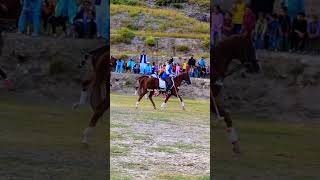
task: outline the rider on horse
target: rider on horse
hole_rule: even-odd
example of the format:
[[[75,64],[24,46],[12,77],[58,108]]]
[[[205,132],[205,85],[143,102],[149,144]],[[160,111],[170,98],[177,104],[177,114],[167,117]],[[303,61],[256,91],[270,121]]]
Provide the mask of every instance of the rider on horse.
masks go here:
[[[166,90],[168,91],[172,88],[173,84],[172,78],[173,76],[173,72],[172,68],[173,60],[171,59],[172,60],[168,60],[165,70],[161,76],[161,77],[166,83]]]

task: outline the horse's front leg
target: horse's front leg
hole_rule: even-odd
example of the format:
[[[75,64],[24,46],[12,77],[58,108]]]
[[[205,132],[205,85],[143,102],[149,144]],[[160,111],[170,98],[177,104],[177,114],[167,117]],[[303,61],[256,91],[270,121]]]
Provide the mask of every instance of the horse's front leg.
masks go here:
[[[185,105],[181,96],[179,94],[178,97],[180,101],[182,110],[185,110]]]
[[[152,97],[154,93],[154,91],[151,91],[149,94],[149,98],[154,108],[155,111],[156,109],[156,107],[154,102],[152,98]]]
[[[95,110],[93,115],[89,123],[89,126],[85,129],[83,133],[83,137],[81,142],[86,145],[89,145],[89,140],[90,136],[94,133],[94,128],[95,128],[98,121],[103,115],[107,110],[108,109],[107,98],[105,98],[98,106]]]
[[[218,106],[219,111],[220,115],[224,117],[224,120],[226,124],[227,128],[226,130],[229,135],[229,140],[232,145],[232,148],[233,152],[237,154],[240,153],[240,148],[238,135],[234,127],[233,128],[232,120],[230,116],[230,113],[220,106]]]
[[[138,107],[142,98],[147,94],[147,92],[145,89],[142,94],[140,94],[138,99],[136,103],[136,109],[138,109]]]
[[[172,94],[170,93],[171,94],[167,94],[166,97],[165,101],[161,104],[161,110],[164,110],[167,105],[166,104],[170,98]]]

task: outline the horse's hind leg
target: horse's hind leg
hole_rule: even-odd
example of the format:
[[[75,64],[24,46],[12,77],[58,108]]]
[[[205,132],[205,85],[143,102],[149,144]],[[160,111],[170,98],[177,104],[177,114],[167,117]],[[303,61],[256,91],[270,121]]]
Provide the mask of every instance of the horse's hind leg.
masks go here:
[[[152,97],[154,93],[154,91],[153,91],[149,93],[149,98],[154,108],[155,111],[156,109],[156,107],[154,102],[152,98]]]

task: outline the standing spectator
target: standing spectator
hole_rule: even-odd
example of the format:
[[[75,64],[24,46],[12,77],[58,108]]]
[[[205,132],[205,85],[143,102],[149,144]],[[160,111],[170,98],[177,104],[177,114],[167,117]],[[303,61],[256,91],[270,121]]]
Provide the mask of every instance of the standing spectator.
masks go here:
[[[242,32],[247,38],[252,39],[252,35],[255,28],[256,20],[255,14],[254,14],[249,6],[246,6],[246,10],[244,16]]]
[[[196,60],[195,60],[193,55],[192,55],[188,62],[188,64],[190,68],[194,68],[196,63]]]
[[[320,24],[319,17],[316,15],[312,15],[312,17],[309,23],[308,24],[308,44],[309,50],[313,51],[311,52],[316,52],[319,45],[320,37]]]
[[[81,9],[77,14],[74,19],[74,23],[75,31],[79,38],[90,37],[88,38],[93,38],[97,31],[97,27],[95,21],[95,15],[94,8],[89,0],[85,0],[83,6]]]
[[[305,4],[304,0],[285,0],[285,3],[283,4],[287,5],[288,9],[288,13],[291,19],[294,19],[297,14],[301,12],[305,12],[305,6],[304,6]]]
[[[48,24],[49,22],[49,18],[53,16],[54,16],[55,12],[56,1],[54,0],[46,0],[43,2],[42,15],[43,23],[43,27],[44,31],[47,31]]]
[[[304,51],[306,39],[307,37],[307,24],[308,24],[305,18],[305,14],[302,12],[298,13],[296,20],[295,18],[292,25],[292,34],[291,39],[292,37],[291,47],[292,51]]]
[[[116,63],[116,72],[118,73],[122,73],[122,71],[123,67],[122,68],[123,64],[122,66],[122,62],[121,58],[117,60]]]
[[[145,71],[147,64],[148,60],[148,56],[144,53],[146,52],[144,50],[140,56],[140,74],[145,74],[146,73]]]
[[[106,0],[95,0],[96,10],[96,14],[97,32],[97,37],[100,38],[100,37],[107,38],[107,30],[105,29],[106,25],[105,23],[107,23],[106,20],[108,15],[106,10],[108,5],[108,1]]]
[[[228,37],[232,35],[233,34],[234,26],[232,20],[232,14],[230,12],[226,12],[224,16],[224,18],[223,23],[224,21],[223,30],[223,35],[224,37]]]
[[[233,6],[233,17],[234,29],[234,33],[239,34],[241,32],[242,28],[244,15],[245,13],[246,5],[244,1],[245,0],[236,0],[235,4]]]
[[[181,64],[177,63],[175,71],[176,75],[179,75],[180,73],[180,69],[181,71],[180,66],[180,65]]]
[[[278,50],[279,41],[280,33],[280,26],[278,20],[277,14],[273,14],[270,18],[268,26],[267,34],[268,44],[268,48],[272,50]]]
[[[281,7],[281,9],[279,15],[279,21],[281,33],[280,34],[280,48],[282,51],[286,51],[288,50],[289,42],[289,36],[291,28],[291,21],[289,16],[288,13],[287,7]]]
[[[187,60],[188,59],[184,59],[184,61],[182,67],[182,71],[185,72],[186,72],[187,68],[187,63],[188,65]]]
[[[215,5],[213,9],[212,18],[212,27],[211,32],[212,44],[211,46],[213,47],[220,41],[222,37],[223,19],[223,15],[221,11],[220,7],[221,6]]]
[[[74,23],[74,19],[76,15],[78,10],[78,6],[77,5],[76,0],[57,0],[57,2],[55,16],[57,19],[56,23],[60,25],[63,25],[63,22],[67,23],[70,25],[72,25]]]
[[[129,68],[132,73],[135,65],[135,63],[131,57],[127,64],[128,70]]]
[[[198,65],[199,63],[200,77],[205,78],[206,74],[206,61],[204,57],[203,57],[199,60]]]
[[[147,61],[146,71],[146,75],[151,75],[152,73],[152,66],[149,61],[148,63]]]
[[[255,46],[258,49],[264,49],[264,41],[268,25],[268,23],[263,13],[261,11],[258,16],[258,19],[255,28]]]
[[[40,20],[41,22],[42,2],[41,0],[21,0],[22,8],[22,9],[19,20],[18,27],[18,31],[19,33],[23,33],[27,32],[27,26],[30,22],[32,24],[33,30],[32,36],[38,36],[40,33],[41,25]]]
[[[156,74],[157,70],[158,72],[158,67],[154,61],[152,64],[152,74]]]

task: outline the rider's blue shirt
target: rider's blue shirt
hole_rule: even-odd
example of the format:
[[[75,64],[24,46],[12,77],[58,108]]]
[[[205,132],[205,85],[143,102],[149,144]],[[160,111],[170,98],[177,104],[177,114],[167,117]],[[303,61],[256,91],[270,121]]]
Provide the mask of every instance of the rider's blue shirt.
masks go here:
[[[168,64],[166,67],[166,71],[162,74],[162,78],[165,79],[169,77],[170,75],[171,73],[172,75],[172,66]]]

